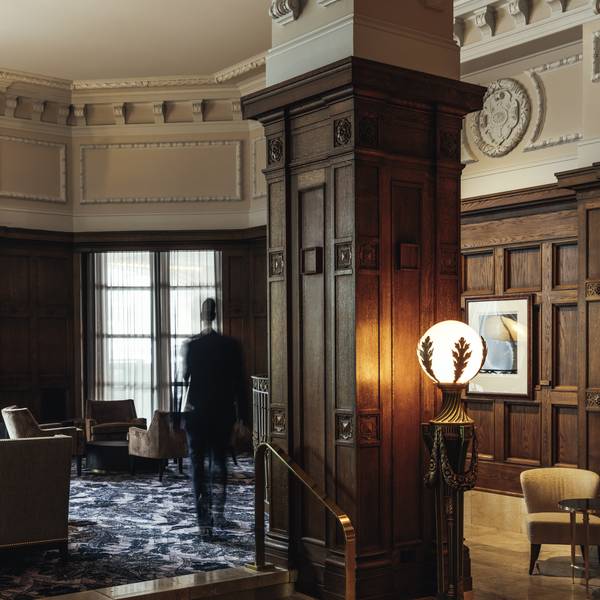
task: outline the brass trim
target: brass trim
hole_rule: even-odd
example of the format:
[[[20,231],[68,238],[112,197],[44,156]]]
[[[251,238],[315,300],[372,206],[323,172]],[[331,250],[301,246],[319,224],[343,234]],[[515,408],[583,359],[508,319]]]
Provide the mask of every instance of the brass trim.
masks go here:
[[[331,500],[319,488],[316,482],[282,449],[266,441],[257,446],[255,453],[255,539],[256,548],[255,562],[252,568],[258,571],[266,570],[270,567],[265,561],[265,528],[264,515],[266,470],[265,459],[268,452],[282,463],[316,498],[338,521],[342,528],[345,540],[345,600],[355,600],[356,592],[356,533],[349,517],[336,503]]]
[[[64,538],[59,538],[44,540],[40,540],[23,542],[7,544],[0,544],[0,548],[15,548],[27,546],[32,546],[48,544],[61,543],[68,542],[68,537]]]

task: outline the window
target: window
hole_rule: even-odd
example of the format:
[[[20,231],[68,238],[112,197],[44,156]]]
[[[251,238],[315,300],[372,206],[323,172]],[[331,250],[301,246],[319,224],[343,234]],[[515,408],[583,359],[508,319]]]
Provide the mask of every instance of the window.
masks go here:
[[[138,415],[150,419],[155,409],[172,410],[178,403],[183,375],[184,346],[186,339],[201,331],[201,303],[208,297],[215,297],[220,315],[220,253],[212,251],[135,252],[103,252],[90,255],[92,318],[89,331],[93,358],[90,365],[90,398],[99,400],[134,399]]]

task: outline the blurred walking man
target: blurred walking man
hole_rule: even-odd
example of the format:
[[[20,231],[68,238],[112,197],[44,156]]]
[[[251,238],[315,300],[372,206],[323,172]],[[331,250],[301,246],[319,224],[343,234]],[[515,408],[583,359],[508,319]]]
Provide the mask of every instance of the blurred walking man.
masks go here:
[[[216,317],[216,302],[210,298],[203,302],[201,313],[203,331],[189,340],[186,351],[186,367],[185,380],[190,382],[185,417],[185,424],[192,467],[193,484],[199,528],[203,536],[211,536],[213,526],[226,528],[227,524],[224,513],[227,481],[227,459],[233,426],[236,419],[237,406],[241,411],[244,406],[244,378],[243,359],[240,345],[232,338],[220,334],[212,328]]]

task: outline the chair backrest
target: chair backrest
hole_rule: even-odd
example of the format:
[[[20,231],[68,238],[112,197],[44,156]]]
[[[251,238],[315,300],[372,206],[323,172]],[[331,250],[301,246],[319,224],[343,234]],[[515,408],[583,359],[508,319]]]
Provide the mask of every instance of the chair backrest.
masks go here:
[[[93,419],[98,423],[123,422],[129,421],[137,417],[134,402],[131,398],[126,400],[92,401],[89,402],[89,417]]]
[[[51,437],[39,437],[31,439],[0,440],[0,474],[1,479],[0,508],[0,547],[55,540],[68,539],[68,527],[69,486],[71,465],[72,441],[70,437],[58,435]]]
[[[528,513],[551,512],[560,512],[558,502],[565,499],[584,498],[592,498],[598,495],[600,480],[599,475],[591,471],[580,469],[554,467],[556,468],[541,468],[528,470],[521,473],[520,480]]]
[[[48,435],[43,433],[35,419],[28,408],[8,407],[1,410],[8,434],[11,439],[38,437],[42,435]]]

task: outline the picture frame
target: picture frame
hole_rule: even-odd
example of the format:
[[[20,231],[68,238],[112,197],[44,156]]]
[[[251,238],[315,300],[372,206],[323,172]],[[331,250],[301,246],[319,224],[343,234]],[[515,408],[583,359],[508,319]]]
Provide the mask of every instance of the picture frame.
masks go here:
[[[465,306],[465,321],[483,337],[487,346],[487,356],[480,372],[469,384],[466,392],[470,395],[484,396],[493,395],[523,397],[530,397],[532,388],[532,333],[531,329],[532,317],[532,297],[528,295],[513,296],[495,296],[467,299]]]

